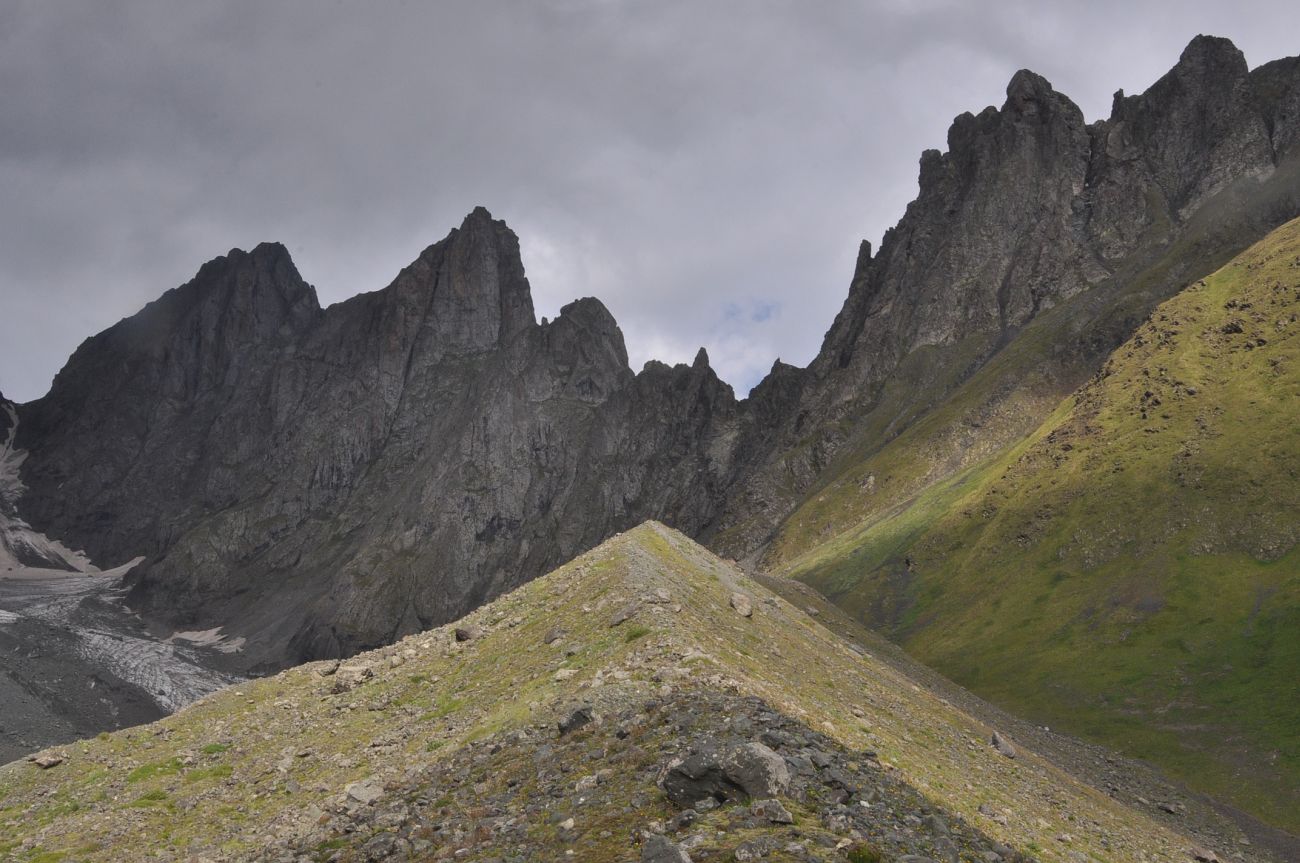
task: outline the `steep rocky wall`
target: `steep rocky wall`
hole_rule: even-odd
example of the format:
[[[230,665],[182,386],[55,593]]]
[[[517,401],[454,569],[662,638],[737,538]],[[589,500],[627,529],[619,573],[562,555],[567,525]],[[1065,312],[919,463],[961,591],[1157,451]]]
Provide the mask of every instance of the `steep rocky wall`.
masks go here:
[[[1175,67],[1140,96],[1116,95],[1110,118],[1087,125],[1079,109],[1040,76],[1023,70],[1012,77],[1003,106],[957,117],[948,132],[948,152],[926,151],[920,159],[919,194],[873,256],[864,242],[847,300],[808,369],[785,374],[784,388],[799,394],[767,436],[768,446],[740,481],[712,534],[714,545],[739,555],[764,544],[798,498],[823,480],[828,467],[850,442],[859,450],[881,447],[934,407],[1050,310],[1073,299],[1069,321],[1054,323],[1053,345],[1031,351],[1037,375],[1060,381],[1048,404],[1072,389],[1163,300],[1299,213],[1300,62],[1292,57],[1250,71],[1242,54],[1226,39],[1198,35],[1186,48]],[[887,383],[905,375],[910,391],[884,397]],[[1029,376],[1024,360],[1014,372]]]

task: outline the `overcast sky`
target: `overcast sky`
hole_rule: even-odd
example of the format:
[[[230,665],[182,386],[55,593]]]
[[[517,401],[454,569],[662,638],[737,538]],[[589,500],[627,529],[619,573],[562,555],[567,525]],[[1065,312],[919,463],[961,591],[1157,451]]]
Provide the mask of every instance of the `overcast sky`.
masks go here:
[[[864,2],[657,0],[468,0],[464,2],[147,2],[0,0],[0,391],[19,402],[38,397],[78,343],[193,275],[201,263],[232,248],[281,240],[325,304],[385,286],[403,266],[481,203],[519,234],[539,317],[582,295],[601,297],[623,327],[635,369],[649,358],[687,362],[703,344],[720,374],[743,395],[778,358],[805,365],[843,301],[860,238],[877,242],[914,195],[920,150],[943,145],[953,116],[1002,102],[1010,75],[1023,66],[1039,71],[1081,106],[1089,121],[1108,114],[1113,90],[1142,91],[1170,67],[1198,31],[1231,37],[1253,65],[1300,51],[1300,4],[1289,2]]]

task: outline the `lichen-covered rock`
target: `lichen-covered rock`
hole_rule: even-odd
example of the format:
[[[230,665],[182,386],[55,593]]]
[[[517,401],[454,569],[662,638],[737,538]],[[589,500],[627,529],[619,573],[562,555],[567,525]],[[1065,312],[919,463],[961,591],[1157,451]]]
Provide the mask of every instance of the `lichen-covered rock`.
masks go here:
[[[676,759],[667,766],[659,783],[674,804],[687,807],[709,798],[719,801],[774,797],[787,792],[790,782],[790,775],[784,759],[764,744],[756,742],[720,744],[715,741],[704,741],[684,757]]]

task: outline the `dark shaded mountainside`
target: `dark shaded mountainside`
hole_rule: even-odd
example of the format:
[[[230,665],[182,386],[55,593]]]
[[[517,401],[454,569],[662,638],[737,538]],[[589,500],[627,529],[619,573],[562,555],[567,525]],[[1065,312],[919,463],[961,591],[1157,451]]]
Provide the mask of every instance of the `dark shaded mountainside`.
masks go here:
[[[920,195],[874,257],[864,244],[848,300],[809,369],[778,364],[747,400],[737,401],[700,355],[691,367],[654,364],[633,375],[617,325],[598,300],[577,300],[550,323],[536,323],[515,235],[480,207],[382,289],[322,310],[281,245],[266,244],[209,261],[191,281],[79,347],[44,398],[19,408],[18,444],[26,450],[24,516],[45,533],[85,549],[101,565],[146,556],[134,573],[134,600],[146,613],[179,625],[220,625],[249,638],[249,661],[266,665],[350,653],[453,618],[646,517],[660,518],[735,555],[755,550],[842,454],[893,439],[978,373],[996,366],[995,379],[971,409],[989,420],[962,433],[992,444],[1025,434],[1051,405],[1087,377],[1160,300],[1300,211],[1300,62],[1285,59],[1252,70],[1227,40],[1197,37],[1172,71],[1139,97],[1117,95],[1111,118],[1088,125],[1075,105],[1035,74],[1017,72],[1003,107],[956,118],[946,154],[928,150],[921,159]]]
[[[871,523],[923,503],[945,513],[947,492],[1030,437],[1166,301],[1300,213],[1300,57],[1250,68],[1228,40],[1197,36],[1171,71],[1140,96],[1116,95],[1110,118],[1087,124],[1078,108],[1033,72],[1016,73],[1003,106],[955,119],[946,151],[922,154],[919,195],[875,253],[864,243],[845,304],[808,369],[778,363],[747,399],[737,400],[700,354],[692,366],[653,363],[633,374],[616,323],[598,300],[578,300],[552,321],[536,322],[515,234],[480,207],[381,290],[322,309],[281,246],[266,244],[209,261],[191,281],[80,346],[43,399],[17,407],[17,445],[24,450],[22,516],[44,534],[86,551],[100,567],[146,556],[130,574],[134,606],[166,626],[245,636],[244,667],[262,671],[309,659],[346,655],[445,623],[647,518],[659,519],[732,556],[785,568],[827,549],[856,569],[833,586],[810,568],[802,574],[839,594],[846,606],[901,636],[919,589],[913,571],[936,557],[887,556],[885,574],[855,593],[856,577],[875,573],[849,554]],[[1115,683],[1121,693],[1145,683],[1131,676]],[[1294,764],[1295,751],[1282,740],[1281,759]]]

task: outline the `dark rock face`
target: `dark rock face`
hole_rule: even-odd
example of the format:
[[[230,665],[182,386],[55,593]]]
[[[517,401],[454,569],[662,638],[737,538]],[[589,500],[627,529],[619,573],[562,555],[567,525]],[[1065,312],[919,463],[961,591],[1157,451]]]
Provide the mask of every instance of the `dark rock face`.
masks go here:
[[[251,634],[266,662],[350,653],[455,617],[653,513],[684,513],[696,529],[718,499],[732,453],[708,443],[736,422],[737,401],[702,359],[692,368],[656,366],[633,377],[619,328],[598,300],[578,300],[547,325],[537,325],[514,234],[480,207],[444,240],[428,248],[385,289],[321,310],[280,245],[233,253],[204,266],[194,280],[80,347],[43,400],[24,406],[23,445],[32,452],[25,512],[56,535],[73,537],[98,561],[148,557],[134,575],[133,600],[149,614],[179,623],[227,623]]]
[[[302,281],[283,246],[265,243],[249,253],[236,250],[203,266],[192,282],[171,291],[135,315],[83,343],[56,378],[49,396],[23,407],[18,445],[38,454],[24,465],[24,478],[31,487],[23,502],[23,513],[59,537],[73,537],[97,559],[122,562],[138,554],[157,555],[178,539],[177,530],[204,514],[230,506],[246,489],[236,466],[251,463],[268,468],[275,455],[267,450],[274,421],[271,389],[277,382],[270,368],[321,315],[313,290]]]
[[[18,465],[13,464],[12,447],[16,431],[17,413],[17,406],[8,400],[0,392],[0,517],[17,518],[17,506],[22,490],[17,474]]]
[[[659,519],[736,554],[758,548],[859,427],[894,435],[1056,305],[1085,297],[1067,342],[1051,348],[1059,367],[1078,375],[1129,333],[1110,311],[1123,303],[1145,309],[1182,285],[1177,272],[1155,285],[1135,278],[1181,241],[1236,250],[1300,211],[1300,64],[1286,59],[1249,72],[1240,53],[1224,40],[1197,37],[1172,71],[1139,97],[1117,96],[1111,118],[1087,126],[1078,108],[1033,72],[1016,73],[1003,106],[954,120],[946,152],[922,155],[919,195],[875,254],[864,244],[845,305],[808,370],[781,364],[742,402],[714,374],[703,351],[691,366],[651,363],[633,375],[618,326],[597,299],[578,299],[550,323],[537,324],[514,233],[480,207],[382,289],[322,310],[281,245],[232,252],[205,265],[193,280],[80,346],[45,397],[19,409],[18,446],[25,447],[23,517],[48,534],[85,550],[102,566],[145,555],[133,574],[132,601],[152,617],[193,628],[220,625],[249,639],[248,661],[266,666],[349,653],[449,620],[647,518]],[[877,423],[882,392],[905,364],[932,352],[925,378]]]
[[[788,792],[790,777],[786,762],[763,743],[753,742],[722,745],[715,741],[703,741],[681,758],[673,760],[666,768],[660,784],[670,801],[681,807],[687,807],[706,799],[722,801],[756,798],[773,798]]]
[[[676,844],[662,836],[652,835],[647,839],[642,847],[641,856],[642,863],[692,863],[690,856]]]

